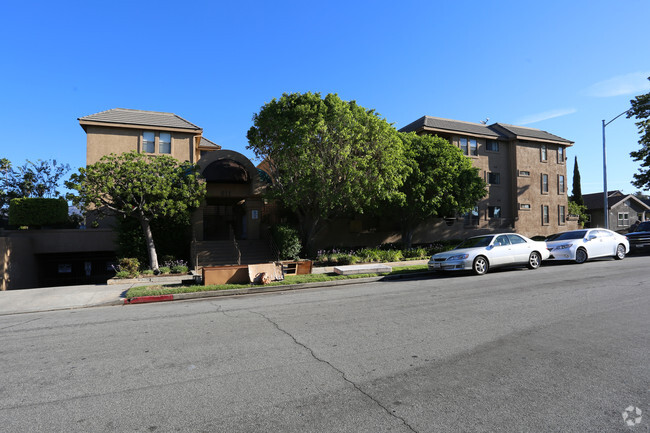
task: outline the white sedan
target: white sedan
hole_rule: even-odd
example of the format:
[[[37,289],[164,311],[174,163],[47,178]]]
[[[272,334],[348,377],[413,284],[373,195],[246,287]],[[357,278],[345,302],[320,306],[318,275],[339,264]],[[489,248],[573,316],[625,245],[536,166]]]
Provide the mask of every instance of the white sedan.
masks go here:
[[[428,269],[438,271],[472,270],[476,275],[483,275],[492,267],[514,265],[527,266],[531,269],[536,269],[541,265],[541,261],[550,257],[545,242],[534,241],[521,235],[513,233],[503,233],[477,236],[466,239],[453,250],[433,255],[428,263]]]
[[[546,241],[547,246],[551,255],[549,260],[569,260],[578,263],[583,263],[589,259],[601,257],[613,257],[621,261],[629,251],[629,242],[627,238],[615,232],[605,229],[583,229],[560,233],[548,237]]]

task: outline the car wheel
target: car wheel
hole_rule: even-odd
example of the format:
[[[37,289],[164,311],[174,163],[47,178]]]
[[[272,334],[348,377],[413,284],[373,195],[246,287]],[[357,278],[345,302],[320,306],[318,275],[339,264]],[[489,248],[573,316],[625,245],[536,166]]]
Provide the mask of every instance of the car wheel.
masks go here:
[[[575,262],[578,264],[581,264],[587,261],[588,257],[586,250],[583,248],[579,248],[576,252]]]
[[[486,274],[489,268],[489,263],[486,257],[483,256],[479,256],[474,260],[473,265],[473,270],[476,275],[482,275]]]
[[[626,249],[624,245],[623,244],[619,244],[617,247],[615,256],[615,259],[620,260],[624,259],[626,254]]]
[[[528,268],[531,269],[536,269],[540,267],[541,263],[541,256],[538,252],[534,251],[530,254],[528,262]]]

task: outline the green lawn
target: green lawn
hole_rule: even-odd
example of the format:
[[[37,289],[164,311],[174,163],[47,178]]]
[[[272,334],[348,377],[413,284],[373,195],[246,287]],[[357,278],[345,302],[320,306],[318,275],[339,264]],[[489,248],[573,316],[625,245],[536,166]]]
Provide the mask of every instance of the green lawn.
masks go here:
[[[286,275],[284,281],[272,282],[266,286],[279,285],[286,285],[340,280],[370,277],[423,272],[428,270],[427,265],[415,265],[409,266],[394,267],[392,273],[379,274],[375,273],[367,274],[360,274],[346,276],[331,274]],[[181,286],[166,286],[162,285],[148,286],[140,286],[129,289],[126,294],[127,299],[143,296],[150,296],[170,294],[186,293],[247,288],[257,286],[250,284],[225,284],[223,285],[213,285],[205,286],[201,285]]]

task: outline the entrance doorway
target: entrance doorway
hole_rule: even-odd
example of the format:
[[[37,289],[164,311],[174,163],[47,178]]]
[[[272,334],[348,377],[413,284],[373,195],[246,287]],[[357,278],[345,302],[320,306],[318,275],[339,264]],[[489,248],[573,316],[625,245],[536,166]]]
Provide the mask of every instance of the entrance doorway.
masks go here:
[[[203,213],[204,240],[214,241],[221,240],[231,240],[231,230],[236,239],[247,239],[245,200],[241,199],[208,198]]]

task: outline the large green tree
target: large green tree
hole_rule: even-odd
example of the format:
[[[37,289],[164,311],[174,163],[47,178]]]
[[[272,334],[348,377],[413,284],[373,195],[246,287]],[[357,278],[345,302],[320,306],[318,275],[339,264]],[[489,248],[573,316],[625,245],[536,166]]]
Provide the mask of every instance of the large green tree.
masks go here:
[[[85,168],[80,168],[78,173],[72,175],[66,185],[69,189],[77,191],[77,195],[70,194],[69,198],[76,204],[96,209],[101,214],[123,215],[136,218],[139,222],[146,241],[151,269],[158,271],[157,255],[151,228],[151,221],[156,218],[165,217],[187,219],[191,210],[199,206],[206,193],[205,183],[199,180],[198,166],[186,162],[182,163],[167,155],[152,156],[131,152],[117,155],[113,154],[102,157],[99,161]]]
[[[645,94],[637,96],[630,101],[632,108],[627,112],[627,117],[636,117],[638,130],[641,137],[639,141],[641,148],[630,153],[634,160],[641,162],[641,168],[633,176],[635,180],[631,183],[636,187],[646,190],[650,189],[650,92]]]
[[[419,136],[414,133],[402,133],[400,136],[404,144],[406,158],[409,169],[404,183],[400,189],[403,195],[392,203],[399,216],[402,230],[402,239],[407,249],[411,247],[413,232],[418,224],[433,217],[453,216],[457,213],[464,213],[474,208],[477,202],[487,194],[486,183],[478,175],[478,169],[472,166],[471,161],[462,154],[461,150],[441,137],[427,135]]]
[[[571,200],[575,203],[580,206],[584,205],[584,202],[581,190],[581,181],[579,169],[578,165],[577,156],[575,156],[574,162],[573,179],[573,183]]]
[[[63,176],[70,170],[69,164],[61,164],[54,160],[38,160],[34,162],[28,160],[21,166],[15,168],[8,159],[2,158],[0,161],[0,213],[4,213],[10,200],[14,198],[56,198],[62,196],[58,189],[62,181]]]
[[[321,223],[335,216],[355,213],[364,213],[384,200],[399,194],[405,168],[402,145],[396,130],[373,110],[368,110],[360,106],[354,101],[343,101],[335,94],[329,94],[322,99],[320,93],[291,93],[265,104],[253,118],[253,125],[247,133],[249,144],[248,149],[254,150],[255,155],[268,163],[274,181],[269,193],[297,215],[304,247],[310,253],[313,238]]]

